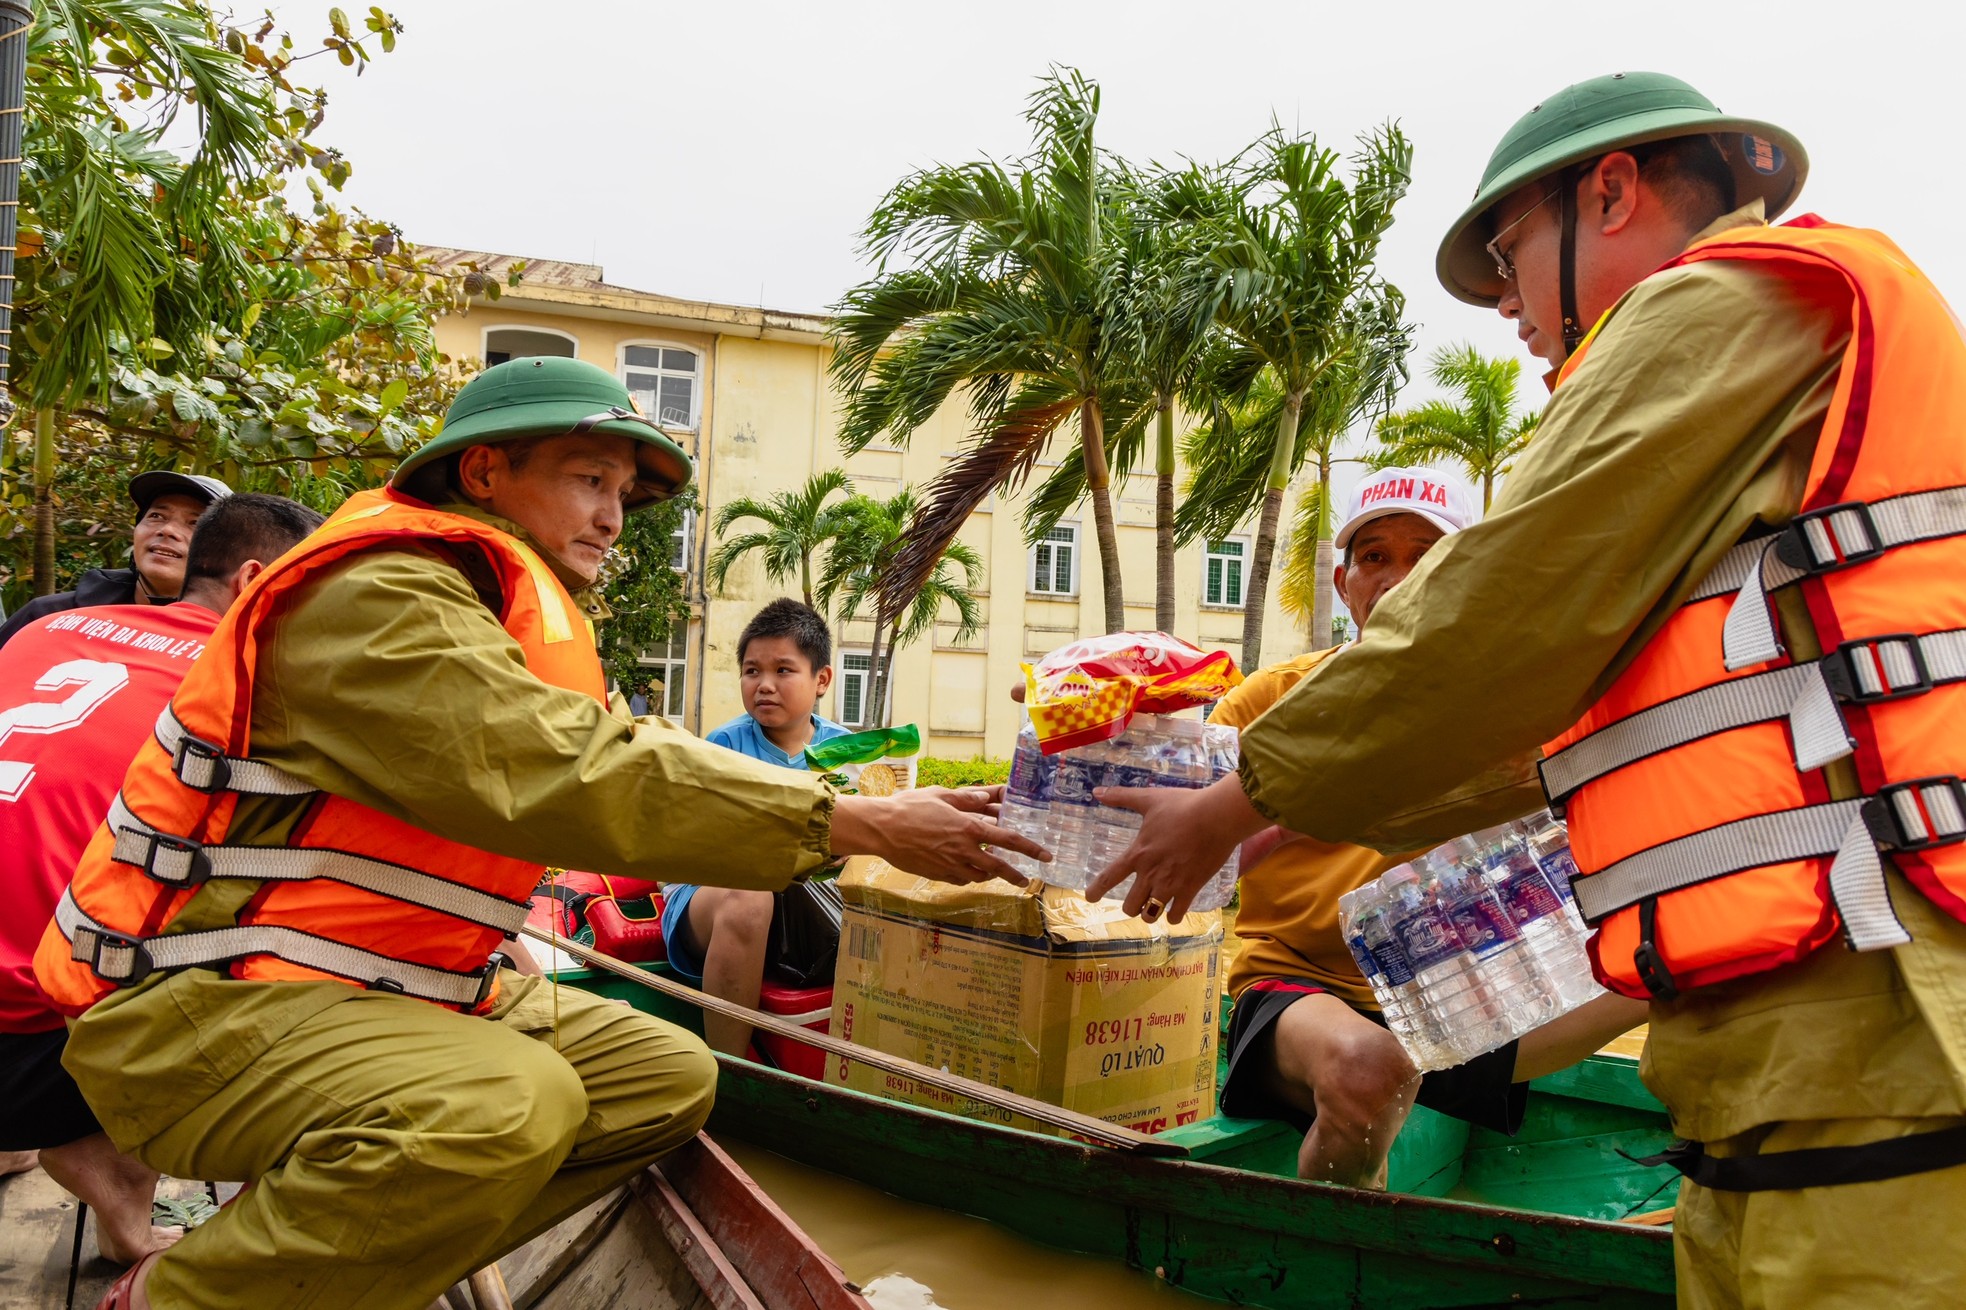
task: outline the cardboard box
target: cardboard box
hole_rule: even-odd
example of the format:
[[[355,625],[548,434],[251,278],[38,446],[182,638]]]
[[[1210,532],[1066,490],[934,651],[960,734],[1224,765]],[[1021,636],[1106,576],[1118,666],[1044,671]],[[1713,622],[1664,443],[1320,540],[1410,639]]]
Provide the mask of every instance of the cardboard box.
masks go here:
[[[1117,903],[1089,904],[1075,891],[1038,886],[1021,890],[1001,881],[958,888],[897,871],[878,858],[850,860],[839,881],[845,908],[832,1014],[831,1032],[847,1040],[1141,1131],[1156,1132],[1214,1114],[1221,933],[1220,913],[1187,916],[1180,925],[1143,923],[1122,913]],[[845,1058],[828,1058],[827,1082],[1029,1130],[1040,1127],[1026,1117],[966,1100]]]

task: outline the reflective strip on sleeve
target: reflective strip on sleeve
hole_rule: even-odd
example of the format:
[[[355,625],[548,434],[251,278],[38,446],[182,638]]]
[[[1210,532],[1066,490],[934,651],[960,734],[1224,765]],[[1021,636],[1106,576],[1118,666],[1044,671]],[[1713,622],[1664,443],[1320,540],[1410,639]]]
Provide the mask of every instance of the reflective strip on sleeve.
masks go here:
[[[130,986],[158,971],[219,967],[250,956],[271,956],[296,965],[339,976],[369,988],[396,992],[419,999],[474,1008],[488,996],[493,969],[467,974],[405,962],[286,927],[253,925],[179,933],[140,939],[117,934],[90,917],[76,902],[70,889],[57,905],[55,921],[71,944],[71,958],[88,965],[103,981]]]
[[[530,910],[530,902],[514,902],[397,864],[330,849],[203,844],[161,833],[134,815],[118,794],[106,820],[115,837],[113,859],[137,867],[160,883],[182,888],[195,886],[210,878],[282,882],[329,879],[462,919],[515,936]]]

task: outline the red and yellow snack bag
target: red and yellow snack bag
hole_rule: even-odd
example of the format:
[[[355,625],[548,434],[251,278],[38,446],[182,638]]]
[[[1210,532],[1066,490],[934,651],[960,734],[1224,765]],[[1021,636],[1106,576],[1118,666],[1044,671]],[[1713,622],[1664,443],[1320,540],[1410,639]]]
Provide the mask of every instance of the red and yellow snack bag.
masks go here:
[[[1185,641],[1161,632],[1121,632],[1080,640],[1054,650],[1035,665],[1023,665],[1026,678],[1026,705],[1044,755],[1121,736],[1136,712],[1166,714],[1214,702],[1243,680],[1227,652],[1207,653]]]

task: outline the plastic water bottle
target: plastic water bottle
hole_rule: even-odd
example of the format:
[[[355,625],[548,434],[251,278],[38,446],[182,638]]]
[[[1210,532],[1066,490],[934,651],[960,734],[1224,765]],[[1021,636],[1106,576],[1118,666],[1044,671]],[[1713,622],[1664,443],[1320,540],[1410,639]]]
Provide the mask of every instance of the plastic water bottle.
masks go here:
[[[999,815],[1000,825],[1049,847],[1048,833],[1056,762],[1042,755],[1034,727],[1027,718],[1020,729]],[[1016,852],[1000,849],[996,853],[1027,876],[1040,876],[1044,866],[1034,859]]]
[[[1553,886],[1514,824],[1485,829],[1465,841],[1475,852],[1501,902],[1521,932],[1524,945],[1553,992],[1557,1013],[1567,1011],[1602,993],[1592,975],[1582,938]]]
[[[1440,1062],[1437,1028],[1432,1024],[1409,960],[1392,930],[1391,912],[1382,883],[1375,881],[1339,897],[1340,928],[1361,971],[1372,988],[1388,1026],[1418,1066],[1424,1069]]]
[[[1556,1013],[1554,993],[1523,938],[1521,930],[1499,897],[1466,837],[1436,849],[1427,858],[1439,877],[1443,905],[1464,946],[1476,960],[1484,987],[1495,1007],[1494,1029],[1484,1037],[1478,1049],[1491,1049],[1545,1022]]]
[[[1043,757],[1028,723],[1020,736],[1001,821],[1041,841],[1055,857],[1049,866],[1019,859],[1016,867],[1053,885],[1084,890],[1099,873],[1126,853],[1138,833],[1142,817],[1133,811],[1100,803],[1096,794],[1099,788],[1203,788],[1237,766],[1235,729],[1210,728],[1197,720],[1138,714],[1122,736]],[[1194,911],[1215,910],[1227,904],[1235,889],[1237,862],[1233,853],[1190,902]],[[1123,898],[1131,885],[1129,877],[1108,895]]]
[[[1425,1067],[1442,1067],[1461,1062],[1508,1039],[1502,1012],[1486,985],[1478,958],[1465,948],[1450,911],[1452,892],[1445,892],[1436,871],[1424,860],[1390,870],[1383,878],[1394,934],[1411,967],[1427,1022],[1439,1035],[1438,1063]]]
[[[1516,821],[1516,827],[1524,837],[1532,853],[1562,900],[1570,918],[1579,932],[1587,935],[1589,931],[1576,904],[1572,882],[1579,872],[1571,851],[1566,825],[1546,810],[1539,815]]]

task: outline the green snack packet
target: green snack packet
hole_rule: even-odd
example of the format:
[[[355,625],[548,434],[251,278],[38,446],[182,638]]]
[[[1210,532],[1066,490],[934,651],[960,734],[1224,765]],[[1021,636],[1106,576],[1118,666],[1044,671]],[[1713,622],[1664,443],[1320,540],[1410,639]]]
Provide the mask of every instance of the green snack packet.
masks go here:
[[[808,768],[822,772],[837,789],[845,793],[884,797],[916,787],[921,742],[918,726],[911,724],[850,734],[807,747],[805,757]]]

